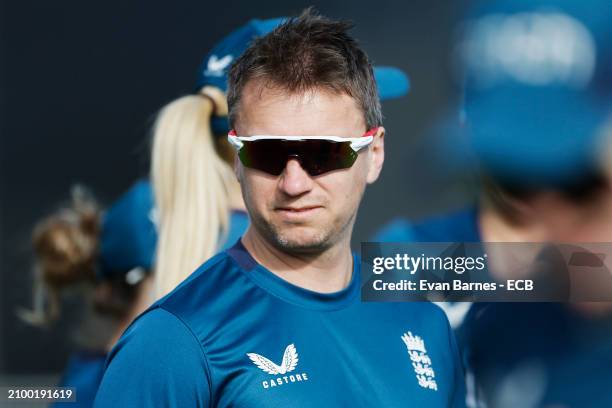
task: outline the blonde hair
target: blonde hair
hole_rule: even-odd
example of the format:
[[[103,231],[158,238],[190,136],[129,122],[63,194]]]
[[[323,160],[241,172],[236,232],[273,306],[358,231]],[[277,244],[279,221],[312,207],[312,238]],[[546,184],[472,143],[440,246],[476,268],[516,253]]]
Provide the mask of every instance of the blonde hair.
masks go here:
[[[155,199],[159,217],[159,227],[154,277],[156,297],[161,297],[173,289],[202,263],[214,254],[229,228],[230,198],[239,194],[240,188],[231,166],[219,155],[211,126],[212,115],[227,116],[227,103],[224,93],[217,88],[207,86],[201,89],[200,94],[181,97],[164,107],[158,115],[154,128],[151,174]]]

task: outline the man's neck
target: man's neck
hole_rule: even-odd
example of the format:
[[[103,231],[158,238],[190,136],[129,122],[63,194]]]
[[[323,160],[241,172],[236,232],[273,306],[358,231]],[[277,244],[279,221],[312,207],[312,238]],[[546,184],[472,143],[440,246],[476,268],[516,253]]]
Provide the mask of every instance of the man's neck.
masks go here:
[[[336,292],[345,288],[349,285],[352,276],[353,262],[349,240],[345,238],[326,250],[316,253],[287,253],[272,245],[250,227],[242,238],[242,243],[256,261],[284,280],[299,287],[321,293],[329,293]]]

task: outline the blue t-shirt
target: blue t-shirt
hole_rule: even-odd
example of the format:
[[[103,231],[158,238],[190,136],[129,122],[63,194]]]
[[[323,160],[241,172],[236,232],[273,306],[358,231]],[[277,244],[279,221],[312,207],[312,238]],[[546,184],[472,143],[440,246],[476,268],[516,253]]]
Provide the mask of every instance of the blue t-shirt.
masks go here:
[[[455,330],[467,371],[476,383],[468,384],[469,400],[491,407],[590,407],[595,408],[612,407],[612,394],[610,390],[612,377],[612,317],[589,318],[561,303],[491,303],[480,302],[472,304],[447,304],[441,305],[449,315],[449,319],[457,322]],[[462,211],[418,222],[397,219],[379,231],[373,240],[384,242],[475,242],[481,241],[476,208]],[[462,315],[457,319],[458,310]]]
[[[362,303],[359,298],[359,261],[355,259],[352,279],[346,289],[326,295],[291,285],[257,263],[239,241],[234,247],[212,258],[171,293],[154,304],[130,326],[110,355],[106,371],[96,399],[95,407],[318,407],[463,407],[465,398],[463,376],[453,335],[445,315],[437,306],[427,303]]]

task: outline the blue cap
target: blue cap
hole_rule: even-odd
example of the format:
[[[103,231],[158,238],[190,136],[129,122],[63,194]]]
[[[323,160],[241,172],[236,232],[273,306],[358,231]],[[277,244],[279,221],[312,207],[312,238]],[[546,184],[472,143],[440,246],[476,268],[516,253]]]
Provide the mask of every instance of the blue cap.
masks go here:
[[[265,20],[253,19],[244,26],[231,33],[219,42],[205,58],[199,69],[196,84],[198,90],[207,85],[216,87],[225,92],[227,91],[227,75],[232,64],[248,47],[252,41],[258,37],[266,35],[288,19],[286,17]],[[374,73],[377,84],[380,100],[386,100],[398,98],[407,94],[409,89],[409,80],[407,75],[398,68],[390,67],[374,67]],[[213,118],[213,130],[218,133],[224,133],[229,130],[227,119],[223,118]]]
[[[272,31],[279,25],[286,21],[285,17],[265,20],[253,19],[218,42],[205,58],[199,69],[196,85],[198,90],[204,86],[210,85],[218,88],[225,92],[227,91],[227,77],[232,64],[249,46],[254,39],[263,36]]]
[[[576,183],[595,172],[599,130],[612,112],[610,77],[612,70],[612,4],[607,0],[583,2],[571,0],[498,0],[479,2],[471,9],[459,47],[465,78],[465,113],[468,125],[469,142],[484,166],[495,177],[528,187],[557,186]]]
[[[127,273],[136,268],[141,268],[147,272],[151,271],[154,260],[157,242],[156,215],[153,204],[154,200],[151,184],[147,181],[139,181],[124,194],[120,197],[118,201],[109,208],[103,217],[101,238],[99,278],[108,279],[115,277],[124,277]]]

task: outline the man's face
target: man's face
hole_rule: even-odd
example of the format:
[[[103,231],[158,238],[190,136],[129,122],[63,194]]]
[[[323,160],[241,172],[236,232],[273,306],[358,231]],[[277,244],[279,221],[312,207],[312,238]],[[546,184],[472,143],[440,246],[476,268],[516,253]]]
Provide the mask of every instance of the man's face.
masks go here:
[[[366,185],[377,180],[384,158],[383,139],[384,129],[380,129],[369,148],[362,150],[353,166],[347,169],[333,171],[314,177],[310,176],[300,165],[296,159],[290,159],[281,175],[275,176],[254,169],[246,168],[237,159],[236,170],[242,189],[243,197],[253,225],[253,231],[277,248],[287,252],[302,253],[315,253],[327,249],[344,238],[350,238],[357,210]],[[366,130],[364,116],[352,97],[323,90],[314,90],[299,94],[288,94],[280,89],[262,86],[255,79],[245,85],[240,104],[240,109],[235,125],[236,133],[241,136],[266,135],[325,136],[360,137]]]

